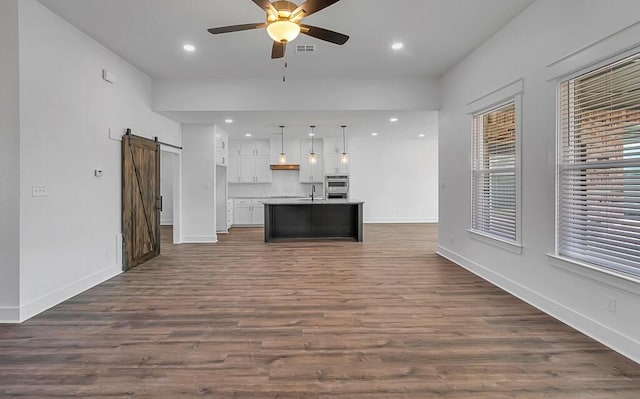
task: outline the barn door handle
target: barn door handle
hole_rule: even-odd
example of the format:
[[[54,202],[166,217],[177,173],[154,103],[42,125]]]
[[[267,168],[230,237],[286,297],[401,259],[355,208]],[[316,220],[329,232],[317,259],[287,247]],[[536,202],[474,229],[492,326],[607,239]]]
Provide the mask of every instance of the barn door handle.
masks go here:
[[[159,199],[159,204],[160,212],[164,211],[163,210],[163,196],[160,196]]]

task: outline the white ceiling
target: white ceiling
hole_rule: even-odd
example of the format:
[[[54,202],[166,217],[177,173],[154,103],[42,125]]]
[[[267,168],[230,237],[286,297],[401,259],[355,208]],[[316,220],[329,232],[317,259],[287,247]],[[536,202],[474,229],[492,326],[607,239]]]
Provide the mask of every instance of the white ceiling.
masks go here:
[[[394,2],[378,0],[343,0],[307,18],[302,22],[348,34],[351,38],[345,45],[339,46],[302,35],[288,46],[286,76],[293,78],[405,78],[438,77],[470,53],[535,0],[399,0]],[[205,30],[212,27],[265,21],[265,13],[250,0],[38,0],[44,5],[149,75],[153,78],[254,78],[281,79],[284,69],[284,60],[270,60],[271,40],[264,29],[216,35],[210,34]],[[255,137],[271,137],[279,130],[278,125],[287,125],[286,135],[301,137],[308,133],[310,124],[316,124],[319,137],[342,134],[339,125],[346,124],[348,136],[371,137],[372,132],[380,133],[377,139],[388,137],[414,138],[421,133],[433,138],[437,133],[437,112],[422,110],[402,111],[288,112],[177,112],[164,114],[180,123],[218,123],[234,137],[239,138],[250,132]],[[315,44],[318,50],[312,54],[296,54],[292,45]],[[397,41],[403,42],[405,47],[400,51],[392,51],[390,45]],[[198,48],[194,53],[186,53],[182,47],[187,42]],[[389,123],[390,116],[398,116],[399,122]],[[224,124],[226,118],[235,119],[233,124]]]
[[[497,31],[534,0],[399,0],[394,2],[378,0],[343,0],[309,17],[303,22],[344,33],[352,37],[344,46],[338,46],[302,35],[291,44],[317,44],[317,52],[313,54],[297,54],[289,47],[287,54],[288,76],[323,77],[406,77],[439,76]],[[205,29],[213,27],[265,21],[265,13],[250,0],[39,0],[46,6],[83,31],[126,59],[151,76],[157,78],[270,77],[282,75],[283,61],[270,59],[271,41],[264,29],[216,35],[209,34]],[[401,52],[393,52],[389,46],[396,41],[402,41],[406,46]],[[198,47],[194,54],[186,54],[181,47],[188,42]]]

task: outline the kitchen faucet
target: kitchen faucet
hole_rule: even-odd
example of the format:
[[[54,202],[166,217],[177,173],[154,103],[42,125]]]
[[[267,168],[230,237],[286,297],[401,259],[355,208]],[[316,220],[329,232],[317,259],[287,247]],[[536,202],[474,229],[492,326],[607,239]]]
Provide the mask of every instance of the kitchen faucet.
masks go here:
[[[316,190],[315,185],[312,185],[312,187],[311,194],[310,194],[312,202],[314,201],[314,194]]]

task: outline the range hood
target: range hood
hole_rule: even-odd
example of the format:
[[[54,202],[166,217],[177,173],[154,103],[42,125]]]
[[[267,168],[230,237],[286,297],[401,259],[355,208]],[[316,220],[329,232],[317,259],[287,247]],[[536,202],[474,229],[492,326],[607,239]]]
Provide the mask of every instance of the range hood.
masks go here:
[[[270,167],[271,170],[298,170],[300,169],[300,165],[298,164],[271,164]]]

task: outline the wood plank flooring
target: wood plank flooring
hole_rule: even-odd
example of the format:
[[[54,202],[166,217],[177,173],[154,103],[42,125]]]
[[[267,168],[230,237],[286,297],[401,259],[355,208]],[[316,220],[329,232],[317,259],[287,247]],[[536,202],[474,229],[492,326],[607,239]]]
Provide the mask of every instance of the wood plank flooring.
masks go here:
[[[549,398],[640,398],[640,366],[436,255],[437,225],[365,225],[365,243],[341,241],[296,242],[264,244],[262,229],[234,229],[216,245],[170,245],[170,230],[163,229],[163,251],[159,257],[63,303],[20,325],[0,325],[0,397],[41,398],[172,398],[300,399]]]

